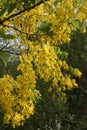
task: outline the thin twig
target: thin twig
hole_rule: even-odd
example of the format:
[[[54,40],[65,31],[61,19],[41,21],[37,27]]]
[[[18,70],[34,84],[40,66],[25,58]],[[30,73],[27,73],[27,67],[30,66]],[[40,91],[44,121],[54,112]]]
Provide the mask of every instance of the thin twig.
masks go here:
[[[79,85],[79,89],[87,96],[87,91],[85,90],[80,86]]]
[[[0,49],[1,52],[5,47],[8,47],[6,46],[10,43],[9,42],[4,46]]]
[[[44,36],[48,34],[29,34],[26,32],[24,32],[13,26],[4,24],[2,25],[9,28],[13,28],[14,30],[26,35],[29,37],[30,36]]]
[[[28,33],[24,32],[13,26],[9,25],[3,24],[4,27],[12,28],[17,31],[24,34],[28,35]]]
[[[6,52],[10,54],[18,55],[22,54],[19,52],[15,52],[8,50],[0,50],[0,52]]]

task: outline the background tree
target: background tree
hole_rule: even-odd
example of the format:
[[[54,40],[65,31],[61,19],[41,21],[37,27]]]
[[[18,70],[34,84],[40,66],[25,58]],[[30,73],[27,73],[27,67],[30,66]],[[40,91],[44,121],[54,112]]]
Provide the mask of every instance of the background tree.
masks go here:
[[[87,127],[86,123],[87,117],[87,102],[86,104],[87,96],[87,89],[86,84],[87,84],[86,80],[87,76],[86,74],[87,68],[87,62],[86,64],[87,60],[86,58],[87,56],[87,32],[83,33],[82,34],[81,30],[77,30],[76,33],[75,31],[71,37],[71,41],[70,44],[63,44],[65,45],[61,46],[62,50],[67,51],[68,53],[68,58],[67,60],[68,64],[69,64],[74,67],[79,68],[79,69],[82,73],[82,75],[81,79],[77,79],[77,82],[79,86],[79,88],[74,90],[73,91],[68,93],[69,99],[68,97],[69,109],[71,114],[74,115],[74,120],[76,120],[76,123],[79,128],[79,129]]]

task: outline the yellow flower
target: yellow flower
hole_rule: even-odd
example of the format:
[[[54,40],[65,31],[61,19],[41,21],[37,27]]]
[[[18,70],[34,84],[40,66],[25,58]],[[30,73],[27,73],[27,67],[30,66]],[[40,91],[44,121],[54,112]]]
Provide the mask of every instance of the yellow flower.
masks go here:
[[[78,85],[75,80],[76,79],[72,79],[72,83],[74,87],[78,87]]]
[[[77,69],[74,69],[74,70],[73,74],[78,77],[81,77],[82,73]]]
[[[15,3],[17,1],[15,0],[11,0],[11,3]]]
[[[60,87],[56,89],[56,92],[59,93],[61,92],[61,88]]]
[[[52,92],[52,88],[50,86],[48,89],[48,92]]]
[[[61,86],[62,90],[62,91],[66,91],[66,87],[65,86]]]

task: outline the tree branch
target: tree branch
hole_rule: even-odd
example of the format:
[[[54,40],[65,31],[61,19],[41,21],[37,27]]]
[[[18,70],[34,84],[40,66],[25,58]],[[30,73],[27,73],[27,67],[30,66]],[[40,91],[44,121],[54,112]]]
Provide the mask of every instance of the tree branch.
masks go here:
[[[85,90],[80,86],[79,87],[79,88],[83,93],[84,94],[87,96],[87,91]]]
[[[9,50],[0,50],[0,52],[6,52],[10,54],[16,55],[20,55],[22,53],[18,52],[14,52]]]
[[[73,120],[65,119],[61,119],[64,121],[71,124],[76,126],[76,122]]]
[[[19,12],[13,14],[2,20],[0,20],[0,24],[3,25],[4,22],[9,20],[10,19],[14,17],[16,17],[27,11],[31,11],[29,10],[33,9],[38,6],[47,1],[49,0],[44,0],[46,1],[42,0],[41,1],[34,5],[28,8],[26,8],[22,10]]]

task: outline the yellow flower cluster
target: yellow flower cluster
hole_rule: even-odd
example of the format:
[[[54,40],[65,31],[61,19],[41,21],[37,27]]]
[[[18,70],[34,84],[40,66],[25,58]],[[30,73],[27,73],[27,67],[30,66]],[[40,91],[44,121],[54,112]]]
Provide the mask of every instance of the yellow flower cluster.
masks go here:
[[[81,77],[82,74],[78,69],[74,69],[73,72],[74,75],[78,77]]]
[[[52,27],[51,30],[53,30],[54,34],[54,36],[52,40],[52,45],[55,45],[61,43],[69,42],[70,40],[70,35],[75,28],[71,26],[75,21],[76,20],[80,21],[82,23],[87,17],[87,1],[85,0],[82,1],[82,3],[79,1],[77,5],[76,2],[75,0],[63,0],[54,5],[53,4],[49,2],[49,7],[47,3],[46,10],[47,17],[46,15],[45,20],[49,22],[50,23],[52,23]],[[50,10],[49,8],[50,5]]]
[[[52,29],[55,35],[54,36],[52,40],[52,44],[55,44],[53,45],[60,43],[69,42],[70,40],[71,29],[68,23],[72,21],[73,20],[74,12],[73,1],[71,0],[63,0],[60,2],[58,2],[54,7],[51,3],[50,5],[52,8],[50,12],[49,8],[50,7],[47,7],[47,11],[48,17],[46,17],[46,19],[47,21],[52,23]],[[51,13],[52,10],[53,13]]]
[[[72,90],[72,88],[74,88],[74,87],[78,87],[78,86],[76,82],[75,79],[71,79],[68,75],[67,77],[63,77],[61,78],[61,83],[60,83],[60,86],[63,86],[62,89],[64,91],[65,90],[65,87],[69,90]],[[64,86],[66,86],[64,87]]]
[[[70,90],[73,88],[79,86],[75,83],[77,82],[73,79],[72,80],[69,74],[68,74],[65,76],[62,71],[62,68],[67,71],[69,70],[69,67],[65,60],[64,61],[62,60],[58,60],[58,58],[53,46],[48,43],[46,44],[41,45],[43,46],[36,45],[32,45],[34,44],[30,43],[30,54],[28,54],[33,56],[33,64],[34,64],[37,75],[41,76],[39,77],[41,78],[46,82],[51,82],[53,83],[51,85],[55,88],[62,89],[57,91],[61,91],[59,92],[64,91],[67,89]],[[48,92],[51,92],[52,90],[52,89],[50,86],[48,89]],[[81,72],[79,71],[78,71],[79,73]],[[77,75],[77,74],[78,73],[74,74]],[[57,87],[60,86],[60,88]]]
[[[20,88],[23,88],[24,87],[27,92],[26,88],[27,90],[28,88],[28,87],[32,89],[35,88],[36,82],[36,77],[35,72],[33,68],[33,65],[31,64],[32,60],[33,60],[31,55],[29,54],[22,54],[24,55],[20,56],[20,60],[21,62],[19,66],[18,65],[18,70],[21,70],[22,74],[23,75],[19,75],[17,78],[18,83],[19,81]]]
[[[48,44],[47,46],[45,43],[39,52],[37,52],[36,58],[35,56],[34,65],[35,63],[37,73],[39,74],[41,78],[42,78],[47,82],[49,82],[54,76],[55,78],[56,72],[59,72],[60,70],[58,65],[57,64],[57,60],[56,62],[57,58],[55,51],[54,53],[54,48]]]
[[[15,0],[11,0],[11,3],[15,3],[17,1]]]
[[[34,101],[40,96],[38,91],[35,89],[36,79],[35,73],[32,66],[31,61],[32,61],[32,57],[29,55],[27,55],[25,54],[20,57],[20,62],[21,62],[17,69],[20,69],[22,73],[22,74],[18,76],[16,80],[14,80],[11,76],[7,75],[6,75],[2,78],[0,78],[0,94],[1,92],[0,100],[0,104],[5,113],[4,116],[4,123],[9,124],[10,122],[13,127],[21,125],[24,121],[26,119],[30,117],[30,115],[34,113]]]

